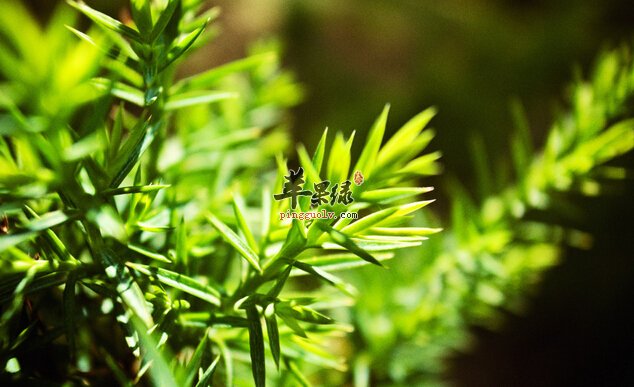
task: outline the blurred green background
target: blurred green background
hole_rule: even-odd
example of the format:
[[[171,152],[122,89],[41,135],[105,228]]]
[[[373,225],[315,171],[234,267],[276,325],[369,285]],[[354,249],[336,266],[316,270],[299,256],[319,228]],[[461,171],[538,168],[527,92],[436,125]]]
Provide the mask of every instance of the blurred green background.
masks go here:
[[[448,212],[444,179],[451,175],[475,193],[471,143],[479,135],[490,153],[495,170],[509,158],[509,135],[514,126],[509,107],[514,98],[524,105],[535,141],[540,146],[554,114],[565,102],[565,85],[580,72],[586,72],[599,51],[631,40],[634,30],[634,2],[623,0],[514,0],[400,0],[315,0],[225,0],[212,2],[223,9],[220,24],[222,38],[192,56],[187,73],[242,57],[249,43],[270,36],[281,38],[284,62],[297,74],[307,93],[304,102],[294,110],[293,137],[313,149],[325,125],[348,133],[356,129],[361,140],[386,101],[392,104],[389,128],[392,132],[409,118],[429,105],[438,106],[439,114],[432,122],[438,133],[431,149],[443,151],[444,176],[425,183],[436,186],[434,210],[445,216]],[[632,297],[634,293],[634,232],[630,222],[634,217],[632,178],[603,198],[569,197],[570,202],[585,211],[572,218],[557,213],[547,214],[552,220],[594,234],[594,246],[589,250],[567,249],[563,263],[546,274],[538,293],[532,296],[525,314],[519,316],[509,313],[501,329],[493,331],[475,326],[471,331],[478,337],[468,352],[455,353],[448,362],[445,379],[461,385],[626,385],[634,380],[634,342]],[[117,14],[124,1],[87,1],[96,7]],[[30,0],[30,4],[45,18],[54,1]],[[632,156],[621,162],[634,165]]]
[[[492,170],[500,170],[509,158],[509,138],[514,125],[509,106],[512,100],[520,100],[526,111],[536,145],[540,146],[556,111],[566,104],[566,85],[583,71],[586,75],[600,50],[631,42],[634,30],[634,3],[630,1],[450,0],[446,1],[332,0],[312,1],[252,0],[218,2],[223,9],[224,36],[206,57],[219,62],[242,55],[245,43],[269,34],[281,37],[286,62],[306,88],[306,99],[295,111],[294,137],[312,149],[325,126],[348,132],[356,129],[361,139],[384,103],[392,103],[390,126],[392,131],[426,106],[437,105],[440,114],[431,122],[438,132],[431,149],[443,151],[444,176],[427,182],[437,187],[433,208],[446,218],[449,202],[443,189],[447,176],[454,176],[475,194],[472,143],[473,137],[481,137],[491,157]],[[499,330],[472,327],[476,339],[468,352],[456,352],[447,363],[445,380],[467,386],[627,385],[634,382],[634,331],[634,310],[631,300],[634,295],[634,230],[630,222],[634,215],[632,178],[601,199],[578,196],[566,198],[575,207],[585,209],[572,216],[564,211],[537,215],[595,235],[591,250],[567,249],[562,264],[549,271],[522,316],[504,311],[506,321]],[[377,273],[367,287],[380,287],[387,275],[390,283],[398,283],[397,273]],[[621,163],[633,166],[632,155]]]

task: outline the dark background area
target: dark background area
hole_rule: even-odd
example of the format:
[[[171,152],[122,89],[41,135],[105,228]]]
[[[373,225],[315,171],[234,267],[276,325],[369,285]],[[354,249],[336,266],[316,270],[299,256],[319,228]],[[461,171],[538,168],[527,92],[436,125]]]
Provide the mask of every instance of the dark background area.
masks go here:
[[[407,119],[430,105],[438,106],[439,114],[432,122],[438,133],[430,148],[442,150],[446,176],[453,176],[470,188],[474,188],[470,141],[480,135],[493,158],[492,165],[502,164],[509,154],[509,134],[514,127],[508,103],[517,97],[525,107],[536,144],[541,145],[555,111],[565,106],[567,85],[577,71],[587,74],[595,57],[603,49],[631,42],[634,30],[634,2],[623,0],[572,0],[562,1],[526,0],[463,0],[431,1],[349,0],[345,1],[225,0],[217,2],[223,9],[221,20],[222,38],[195,55],[190,62],[193,71],[244,56],[247,43],[264,36],[279,36],[285,49],[283,56],[286,65],[297,73],[307,92],[305,102],[294,110],[293,136],[312,149],[325,126],[348,134],[355,128],[360,140],[387,101],[392,105],[389,128],[391,133]],[[633,184],[631,178],[603,198],[571,198],[578,207],[584,209],[584,217],[573,220],[574,226],[595,236],[591,250],[567,249],[562,263],[545,274],[537,295],[532,296],[525,315],[509,315],[501,330],[492,331],[474,326],[475,344],[469,352],[452,354],[446,377],[458,385],[491,386],[634,385],[634,226]],[[86,1],[100,9],[116,13],[123,2]],[[28,2],[44,16],[53,2],[32,0]],[[429,182],[439,188],[437,209],[447,208],[442,193],[443,179]],[[632,167],[634,159],[628,156],[619,162]]]
[[[530,299],[526,315],[509,315],[501,330],[493,331],[477,327],[471,329],[477,338],[475,346],[467,353],[456,353],[449,362],[448,377],[458,385],[471,386],[631,386],[634,382],[634,285],[634,228],[630,225],[634,215],[631,199],[634,195],[634,184],[630,181],[618,197],[595,199],[577,199],[575,204],[587,210],[583,228],[595,236],[591,250],[566,249],[563,263],[546,272],[536,295]],[[634,157],[629,157],[628,165],[632,165]]]

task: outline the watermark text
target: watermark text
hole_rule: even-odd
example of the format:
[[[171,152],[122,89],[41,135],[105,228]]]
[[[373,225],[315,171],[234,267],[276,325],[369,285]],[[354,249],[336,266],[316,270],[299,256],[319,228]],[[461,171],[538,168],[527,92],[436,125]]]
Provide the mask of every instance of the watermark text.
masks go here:
[[[342,219],[358,219],[358,212],[342,212],[337,215],[334,211],[327,211],[323,209],[319,211],[309,211],[305,212],[301,211],[294,211],[288,210],[284,212],[279,212],[280,220],[289,219],[307,220],[318,219],[327,219],[331,220]]]

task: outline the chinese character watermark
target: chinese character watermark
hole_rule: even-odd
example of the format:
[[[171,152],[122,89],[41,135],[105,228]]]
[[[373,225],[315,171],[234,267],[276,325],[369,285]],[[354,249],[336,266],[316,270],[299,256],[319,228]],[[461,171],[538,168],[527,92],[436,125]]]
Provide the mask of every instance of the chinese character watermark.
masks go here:
[[[291,200],[291,210],[297,208],[297,200],[298,196],[310,196],[311,200],[311,207],[316,208],[320,206],[329,204],[332,206],[336,204],[348,205],[354,201],[351,188],[351,181],[347,180],[335,184],[329,189],[331,183],[328,179],[313,184],[314,192],[303,188],[305,181],[303,177],[304,171],[302,167],[298,167],[297,171],[289,170],[289,175],[285,176],[286,181],[283,186],[283,191],[279,194],[274,194],[275,201],[290,198]],[[364,180],[360,171],[356,171],[354,175],[354,181],[356,185],[362,184]]]

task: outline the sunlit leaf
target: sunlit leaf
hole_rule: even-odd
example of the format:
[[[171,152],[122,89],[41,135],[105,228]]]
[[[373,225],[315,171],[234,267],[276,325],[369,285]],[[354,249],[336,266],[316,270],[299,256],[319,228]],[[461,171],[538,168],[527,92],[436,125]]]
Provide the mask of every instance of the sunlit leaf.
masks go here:
[[[102,191],[101,195],[108,196],[123,195],[137,193],[148,193],[153,192],[170,187],[170,185],[158,184],[149,184],[151,185],[135,186],[131,186],[115,188],[110,188]]]
[[[175,11],[181,6],[181,0],[171,0],[173,1],[168,1],[166,7],[161,11],[157,20],[153,28],[150,36],[148,41],[152,42],[156,41],[158,37],[162,34],[165,29],[174,15]]]
[[[278,327],[276,318],[275,313],[275,307],[273,303],[271,303],[265,308],[264,315],[265,320],[267,329],[267,333],[269,341],[269,346],[275,362],[277,368],[279,369],[280,355],[280,341]]]
[[[361,171],[367,180],[372,174],[374,165],[377,159],[379,150],[383,139],[389,110],[389,105],[386,105],[381,114],[374,124],[369,134],[362,152],[354,168],[355,171]]]
[[[293,267],[294,266],[301,270],[325,281],[347,294],[353,296],[358,292],[353,286],[349,284],[337,277],[323,270],[305,263],[297,261],[293,263]]]
[[[209,346],[209,342],[208,333],[206,332],[196,349],[184,372],[184,381],[182,385],[191,386],[197,375],[200,367],[204,352],[208,350]]]
[[[103,27],[123,35],[135,41],[141,42],[142,39],[138,32],[115,19],[88,6],[82,2],[78,2],[70,0],[66,0],[70,5],[77,9],[98,24]]]
[[[132,16],[139,31],[142,36],[146,35],[152,31],[152,25],[151,0],[130,0],[130,8]]]
[[[110,174],[112,177],[110,188],[117,188],[128,174],[138,162],[142,155],[152,142],[157,131],[163,123],[160,121],[152,121],[151,119],[146,121],[140,120],[136,126],[132,130],[131,136],[127,140],[118,154],[110,170]]]
[[[130,244],[128,246],[131,250],[150,258],[159,261],[167,263],[172,263],[169,259],[162,254],[157,253],[149,250],[141,246]]]
[[[256,252],[252,250],[244,240],[240,238],[237,234],[221,221],[210,213],[207,217],[217,231],[224,240],[235,248],[240,254],[244,258],[257,270],[261,271],[259,264],[259,258]]]
[[[127,266],[148,276],[154,277],[162,283],[194,296],[217,306],[220,306],[220,293],[211,286],[205,285],[190,277],[164,269],[135,263],[127,262]]]
[[[206,27],[209,21],[206,21],[203,25],[198,28],[190,33],[175,44],[168,53],[165,62],[160,65],[159,70],[160,71],[164,69],[181,56],[191,47],[196,40],[202,33]]]
[[[365,250],[358,246],[348,235],[325,224],[318,225],[324,231],[328,233],[331,239],[334,243],[343,247],[357,255],[364,260],[374,264],[378,266],[383,266],[380,262]]]
[[[231,98],[236,98],[237,96],[235,93],[218,91],[196,91],[192,92],[189,92],[176,95],[169,99],[165,106],[165,110],[174,110],[196,105],[213,103]]]
[[[132,86],[130,86],[120,82],[114,82],[110,80],[102,78],[95,78],[92,82],[99,90],[107,91],[114,96],[140,107],[144,107],[146,104],[144,94],[142,91]]]
[[[220,359],[220,356],[217,356],[209,366],[204,372],[196,385],[196,387],[205,387],[209,385],[209,381],[210,381],[216,369],[218,363]]]

